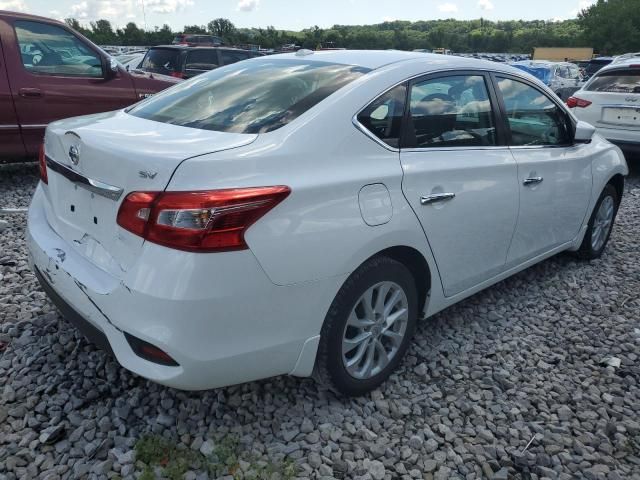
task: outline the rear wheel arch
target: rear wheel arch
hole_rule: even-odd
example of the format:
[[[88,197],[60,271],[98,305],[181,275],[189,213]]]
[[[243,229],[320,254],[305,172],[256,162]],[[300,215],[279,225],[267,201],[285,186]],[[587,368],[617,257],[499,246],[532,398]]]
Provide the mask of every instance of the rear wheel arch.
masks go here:
[[[624,176],[621,174],[615,174],[606,184],[611,185],[616,189],[618,205],[620,204],[623,195],[624,189]]]
[[[395,246],[384,249],[373,255],[362,264],[373,258],[382,257],[389,257],[403,264],[411,273],[415,281],[419,304],[419,312],[425,308],[431,290],[432,280],[432,270],[423,254],[414,248],[406,246]]]

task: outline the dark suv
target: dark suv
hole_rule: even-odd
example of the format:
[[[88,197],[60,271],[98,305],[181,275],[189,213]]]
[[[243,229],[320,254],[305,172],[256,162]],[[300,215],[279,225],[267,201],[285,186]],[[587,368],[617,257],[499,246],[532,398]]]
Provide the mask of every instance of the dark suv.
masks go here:
[[[219,46],[223,44],[223,40],[219,37],[211,35],[195,34],[177,34],[171,44],[177,45],[200,46]]]
[[[179,78],[187,79],[220,66],[234,63],[261,55],[257,52],[224,47],[190,47],[179,45],[159,46],[150,48],[144,58],[140,67],[143,71],[173,76]]]

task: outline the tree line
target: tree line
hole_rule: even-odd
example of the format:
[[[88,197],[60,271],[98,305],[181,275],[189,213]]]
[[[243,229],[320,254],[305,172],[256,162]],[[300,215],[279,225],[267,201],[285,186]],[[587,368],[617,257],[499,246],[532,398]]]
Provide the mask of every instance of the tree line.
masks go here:
[[[68,24],[99,45],[154,45],[171,43],[177,33],[207,33],[222,37],[227,44],[251,44],[266,48],[278,49],[287,44],[313,49],[324,46],[331,46],[355,49],[397,49],[402,50],[447,48],[457,52],[502,52],[529,53],[536,47],[592,47],[601,54],[615,54],[640,50],[640,0],[599,0],[596,4],[582,11],[576,19],[561,21],[522,21],[456,20],[394,21],[371,25],[338,25],[325,29],[316,26],[298,32],[278,29],[271,26],[264,28],[236,28],[228,19],[218,18],[205,25],[187,25],[179,32],[175,32],[167,25],[149,30],[142,29],[132,22],[121,28],[114,29],[108,20],[99,20],[83,27],[76,19],[66,19]]]

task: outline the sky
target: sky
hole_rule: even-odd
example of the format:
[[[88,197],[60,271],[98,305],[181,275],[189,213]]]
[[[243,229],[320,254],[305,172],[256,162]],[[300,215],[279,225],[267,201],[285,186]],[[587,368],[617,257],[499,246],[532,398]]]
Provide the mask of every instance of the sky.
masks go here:
[[[74,17],[84,24],[97,19],[108,19],[118,28],[132,20],[140,26],[151,28],[167,23],[175,30],[180,30],[184,25],[205,24],[210,20],[221,17],[230,19],[237,27],[265,27],[271,25],[279,29],[299,30],[317,25],[324,28],[337,24],[371,24],[394,20],[424,20],[448,18],[463,19],[473,19],[482,17],[493,20],[523,19],[560,20],[576,17],[580,10],[594,4],[594,0],[377,0],[0,0],[0,10],[21,11],[59,19]]]

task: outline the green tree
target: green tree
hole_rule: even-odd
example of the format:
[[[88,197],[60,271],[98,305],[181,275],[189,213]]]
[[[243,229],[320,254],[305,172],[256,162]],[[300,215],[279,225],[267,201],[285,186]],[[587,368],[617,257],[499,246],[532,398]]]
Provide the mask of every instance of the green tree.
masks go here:
[[[586,41],[597,48],[600,53],[615,54],[640,50],[640,0],[600,0],[595,4],[579,13],[579,21]]]
[[[208,32],[229,41],[235,36],[236,29],[234,25],[230,20],[223,18],[218,18],[213,20],[208,23],[207,28]]]
[[[183,33],[192,34],[207,34],[207,30],[204,26],[192,25],[185,25],[183,29]]]

